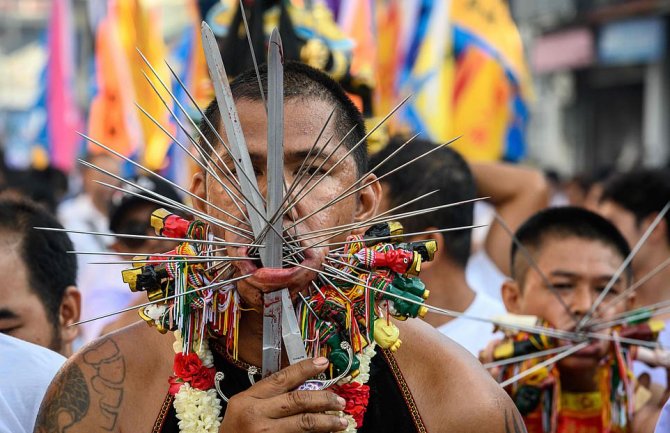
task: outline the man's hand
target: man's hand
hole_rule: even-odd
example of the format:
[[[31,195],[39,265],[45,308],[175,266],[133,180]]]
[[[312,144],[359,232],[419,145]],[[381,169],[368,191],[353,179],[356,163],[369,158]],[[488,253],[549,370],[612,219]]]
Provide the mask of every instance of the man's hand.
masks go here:
[[[472,163],[471,167],[479,196],[490,196],[489,202],[507,225],[514,231],[529,217],[547,206],[549,201],[549,186],[542,172],[532,169],[515,165],[499,163]],[[506,275],[511,275],[509,256],[512,239],[499,223],[494,220],[489,229],[484,245],[486,253],[501,271]]]
[[[493,355],[495,350],[499,345],[503,343],[503,339],[494,339],[489,342],[486,347],[479,352],[478,357],[479,360],[483,365],[489,363],[493,362],[495,360]],[[495,367],[488,369],[489,373],[495,378],[496,378],[500,375],[501,369],[500,367]]]
[[[345,400],[330,391],[296,391],[295,389],[309,379],[324,371],[328,365],[327,358],[316,358],[302,361],[286,368],[258,382],[247,390],[230,398],[220,432],[232,432],[241,433],[266,431],[279,432],[334,432],[344,430],[348,425],[346,419],[324,412],[344,410]]]

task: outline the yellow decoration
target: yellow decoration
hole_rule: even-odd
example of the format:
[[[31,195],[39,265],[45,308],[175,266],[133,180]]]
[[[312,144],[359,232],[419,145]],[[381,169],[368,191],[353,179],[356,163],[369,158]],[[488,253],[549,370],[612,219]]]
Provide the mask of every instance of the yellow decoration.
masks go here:
[[[401,344],[401,340],[399,338],[399,329],[394,324],[389,322],[384,318],[379,318],[375,320],[374,327],[374,337],[375,341],[381,348],[390,350],[393,352],[397,351]]]

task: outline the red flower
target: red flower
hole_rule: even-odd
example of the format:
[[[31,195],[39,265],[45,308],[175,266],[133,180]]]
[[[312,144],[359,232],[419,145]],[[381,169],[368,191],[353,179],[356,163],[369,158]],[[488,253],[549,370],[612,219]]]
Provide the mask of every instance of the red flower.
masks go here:
[[[205,391],[214,387],[215,368],[210,368],[202,367],[198,375],[193,377],[190,383],[192,387]]]
[[[175,379],[179,379],[183,382],[188,382],[194,388],[202,390],[207,390],[214,387],[215,368],[206,368],[196,353],[191,353],[184,355],[181,353],[176,353],[174,363],[175,380],[170,379],[170,391],[175,390],[175,394],[181,385]]]
[[[174,376],[170,376],[169,381],[170,386],[169,389],[169,393],[173,396],[177,394],[179,390],[184,383],[182,380]]]
[[[174,366],[173,366],[175,375],[186,382],[190,382],[194,376],[198,375],[202,367],[202,362],[196,353],[190,353],[185,355],[180,352],[175,355]]]
[[[369,399],[369,386],[354,382],[351,382],[343,385],[333,387],[334,392],[346,400],[346,405],[343,412],[353,417],[357,425],[357,429],[362,427],[364,415],[366,411]]]

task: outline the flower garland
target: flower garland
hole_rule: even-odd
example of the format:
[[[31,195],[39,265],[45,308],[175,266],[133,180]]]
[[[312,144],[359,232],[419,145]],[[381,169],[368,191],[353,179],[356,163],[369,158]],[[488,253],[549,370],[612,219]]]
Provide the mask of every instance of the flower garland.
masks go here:
[[[339,396],[345,399],[346,403],[345,409],[337,414],[343,417],[348,421],[348,425],[346,429],[341,432],[346,433],[354,433],[362,426],[369,399],[369,387],[367,383],[369,380],[370,365],[372,358],[376,355],[375,348],[376,344],[373,342],[365,347],[361,353],[357,355],[360,363],[359,372],[358,376],[350,380],[347,378],[340,380],[337,385],[332,387],[332,391]]]
[[[169,391],[174,397],[174,406],[178,420],[181,433],[214,433],[218,432],[222,419],[219,415],[222,407],[220,400],[214,387],[215,368],[213,362],[213,356],[206,340],[202,340],[195,346],[200,349],[195,353],[182,353],[183,342],[179,331],[174,332],[176,340],[173,344],[175,355],[173,369],[175,374],[169,378],[170,387]],[[348,420],[348,426],[342,433],[354,433],[362,426],[369,399],[369,387],[367,383],[370,377],[370,363],[375,354],[375,342],[368,345],[357,357],[360,363],[359,374],[354,378],[348,377],[341,380],[331,388],[333,392],[346,400],[346,408],[337,414]]]
[[[217,433],[222,420],[220,413],[222,406],[214,386],[215,369],[213,362],[213,357],[206,340],[202,340],[195,344],[198,352],[185,354],[182,352],[183,342],[179,331],[174,332],[176,340],[173,344],[175,352],[174,375],[169,378],[170,387],[169,391],[174,397],[174,406],[179,423],[180,433]]]
[[[329,388],[347,401],[344,410],[336,413],[349,421],[344,433],[353,433],[362,426],[370,395],[369,372],[376,345],[395,352],[400,344],[399,331],[389,318],[423,317],[427,310],[423,303],[430,293],[418,278],[421,262],[432,260],[436,247],[435,241],[400,242],[401,227],[394,223],[382,223],[370,227],[364,235],[349,236],[341,254],[334,252],[332,269],[341,276],[336,284],[326,280],[298,306],[298,316],[307,353],[311,356],[328,356],[332,380],[309,380],[304,387]],[[213,358],[206,338],[224,338],[227,352],[237,359],[239,319],[239,299],[233,283],[225,278],[230,265],[215,264],[207,268],[201,263],[182,259],[192,257],[206,257],[215,262],[210,243],[185,241],[165,255],[138,257],[132,269],[123,270],[122,277],[132,291],[146,291],[149,300],[158,303],[139,310],[142,318],[163,333],[173,331],[176,339],[174,346],[175,356],[169,391],[174,397],[174,406],[182,433],[217,433],[221,423],[221,396],[217,391]],[[204,221],[188,221],[163,209],[152,212],[151,223],[157,235],[180,239],[213,240]]]

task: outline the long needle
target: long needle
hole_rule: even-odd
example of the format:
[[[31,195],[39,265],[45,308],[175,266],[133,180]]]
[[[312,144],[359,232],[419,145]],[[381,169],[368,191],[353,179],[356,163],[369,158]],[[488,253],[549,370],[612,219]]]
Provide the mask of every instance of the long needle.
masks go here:
[[[35,229],[39,230],[63,232],[68,233],[83,234],[99,236],[126,238],[137,239],[146,239],[163,240],[181,242],[197,243],[221,246],[228,246],[262,248],[262,245],[251,243],[242,243],[230,242],[219,240],[201,240],[185,238],[178,238],[158,236],[144,235],[123,234],[88,231],[49,227],[32,227]]]
[[[538,364],[528,369],[523,371],[516,375],[500,383],[500,386],[504,388],[543,368],[547,367],[576,352],[582,349],[587,346],[590,342],[583,342],[576,345],[567,348],[561,353]]]
[[[566,346],[561,346],[541,351],[510,358],[498,360],[483,364],[483,368],[489,369],[505,365],[517,363],[532,359],[538,358],[551,355],[562,352],[566,350]]]
[[[598,307],[618,280],[621,275],[631,262],[636,255],[644,245],[657,226],[663,219],[670,208],[670,202],[668,202],[645,231],[645,232],[611,278],[608,283],[596,299],[587,313],[583,316],[577,327],[578,331],[589,322],[594,312]]]
[[[122,309],[117,311],[74,323],[67,326],[75,326],[81,324],[87,323],[104,318],[114,316],[128,311],[132,311],[140,308],[159,303],[198,292],[205,290],[223,286],[247,278],[253,274],[248,274],[237,277],[225,281],[212,284],[178,294],[172,295],[152,301]]]

